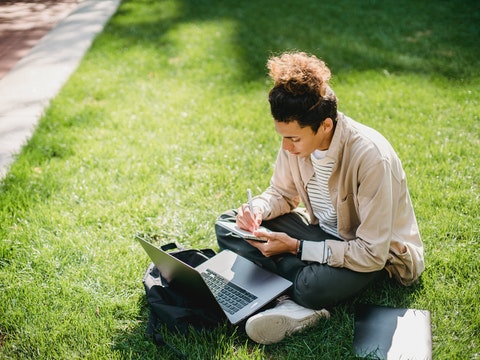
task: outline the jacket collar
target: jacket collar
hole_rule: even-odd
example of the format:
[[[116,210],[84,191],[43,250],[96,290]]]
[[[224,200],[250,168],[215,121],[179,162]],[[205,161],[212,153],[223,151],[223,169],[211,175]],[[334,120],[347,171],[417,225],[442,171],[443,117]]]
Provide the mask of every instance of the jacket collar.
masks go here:
[[[346,136],[345,135],[348,131],[347,126],[348,128],[348,120],[346,116],[342,113],[338,112],[336,128],[330,145],[326,155],[328,157],[334,161],[334,169],[337,167],[340,160],[342,158],[344,145],[346,140]]]

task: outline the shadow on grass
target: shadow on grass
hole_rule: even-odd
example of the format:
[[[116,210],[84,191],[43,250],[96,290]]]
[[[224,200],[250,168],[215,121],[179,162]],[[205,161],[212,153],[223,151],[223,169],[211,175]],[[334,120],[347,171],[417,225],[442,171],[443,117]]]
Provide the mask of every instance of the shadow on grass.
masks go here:
[[[149,309],[147,306],[146,299],[142,298],[139,305],[142,310],[136,326],[132,327],[125,331],[118,332],[114,340],[113,350],[117,352],[123,359],[183,359],[182,354],[188,355],[188,359],[211,359],[218,358],[219,354],[230,353],[231,349],[244,345],[247,340],[245,333],[231,325],[227,324],[220,325],[215,329],[208,331],[199,331],[191,330],[187,335],[170,332],[166,329],[161,329],[160,333],[168,345],[155,345],[152,339],[145,334],[149,316]]]
[[[418,282],[410,286],[406,287],[398,283],[395,279],[391,279],[386,275],[384,279],[378,283],[374,284],[363,293],[357,297],[352,302],[352,306],[362,303],[365,304],[373,304],[383,306],[389,306],[399,308],[410,308],[411,303],[415,301],[416,294],[421,292],[424,286],[421,276]]]
[[[252,354],[262,354],[268,358],[283,358],[286,353],[291,354],[298,352],[306,359],[317,359],[319,353],[326,353],[338,358],[355,358],[352,349],[353,343],[354,313],[356,304],[371,304],[401,308],[409,308],[416,295],[423,287],[421,279],[416,285],[405,287],[386,277],[362,294],[345,303],[337,305],[331,309],[331,319],[320,322],[314,329],[287,338],[281,343],[265,347],[259,346],[248,340],[242,325],[235,327],[229,324],[221,325],[215,329],[204,333],[192,331],[187,335],[177,335],[164,330],[161,335],[181,353],[188,354],[189,359],[224,358],[236,354],[231,350],[242,348],[243,353]],[[145,297],[141,297],[138,306],[141,310],[137,324],[123,331],[119,331],[114,339],[113,349],[124,359],[180,359],[180,355],[166,345],[158,347],[145,334],[149,311]]]
[[[231,37],[231,44],[240,59],[244,82],[265,78],[265,61],[271,54],[290,49],[302,50],[316,54],[328,63],[337,76],[342,72],[370,70],[418,74],[424,76],[440,74],[452,80],[465,80],[479,71],[480,48],[477,44],[480,30],[480,7],[475,0],[462,1],[456,0],[439,2],[433,1],[364,1],[341,0],[333,2],[305,1],[301,3],[290,1],[237,2],[218,0],[198,0],[168,1],[146,0],[141,2],[128,0],[124,2],[109,26],[110,31],[127,46],[135,45],[158,46],[159,51],[167,52],[173,47],[167,35],[170,30],[185,24],[205,24],[218,21],[227,21],[234,24],[235,31]],[[195,65],[201,67],[203,59],[190,59]]]

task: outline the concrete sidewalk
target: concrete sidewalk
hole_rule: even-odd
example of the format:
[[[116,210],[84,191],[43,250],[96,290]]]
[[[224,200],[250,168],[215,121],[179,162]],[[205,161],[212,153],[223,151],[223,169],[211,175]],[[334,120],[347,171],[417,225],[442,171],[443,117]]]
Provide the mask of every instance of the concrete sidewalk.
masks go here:
[[[4,77],[15,64],[28,53],[31,48],[44,36],[61,20],[65,18],[78,4],[80,0],[0,0],[0,79]]]
[[[4,177],[15,157],[34,132],[36,126],[52,98],[56,96],[71,74],[75,71],[96,35],[102,31],[105,24],[115,12],[119,5],[121,0],[81,0],[72,12],[43,37],[0,81],[0,179]]]

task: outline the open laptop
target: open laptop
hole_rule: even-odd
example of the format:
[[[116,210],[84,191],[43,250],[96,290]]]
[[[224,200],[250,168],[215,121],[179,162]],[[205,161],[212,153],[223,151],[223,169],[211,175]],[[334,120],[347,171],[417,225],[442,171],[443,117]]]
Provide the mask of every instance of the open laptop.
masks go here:
[[[276,274],[272,273],[231,251],[227,250],[222,251],[195,268],[188,265],[137,235],[138,240],[169,285],[178,289],[190,296],[194,297],[204,304],[220,308],[232,324],[237,324],[257,311],[284,292],[293,284]]]

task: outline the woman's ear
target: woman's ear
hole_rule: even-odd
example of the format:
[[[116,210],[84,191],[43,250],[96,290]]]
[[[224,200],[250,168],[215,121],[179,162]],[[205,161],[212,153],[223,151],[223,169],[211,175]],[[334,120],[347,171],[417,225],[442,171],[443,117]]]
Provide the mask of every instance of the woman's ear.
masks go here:
[[[333,120],[330,118],[326,118],[323,122],[321,126],[322,126],[325,133],[328,133],[333,131],[334,127]]]

